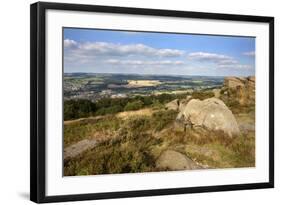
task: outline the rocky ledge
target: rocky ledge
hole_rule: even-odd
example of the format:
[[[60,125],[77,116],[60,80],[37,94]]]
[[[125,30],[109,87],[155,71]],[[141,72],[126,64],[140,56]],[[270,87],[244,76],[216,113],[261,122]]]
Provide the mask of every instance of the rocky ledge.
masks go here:
[[[255,104],[255,79],[254,75],[249,77],[227,77],[224,79],[224,83],[222,88],[221,91],[222,97],[227,98],[232,98],[232,99],[237,101],[240,105],[244,105]]]

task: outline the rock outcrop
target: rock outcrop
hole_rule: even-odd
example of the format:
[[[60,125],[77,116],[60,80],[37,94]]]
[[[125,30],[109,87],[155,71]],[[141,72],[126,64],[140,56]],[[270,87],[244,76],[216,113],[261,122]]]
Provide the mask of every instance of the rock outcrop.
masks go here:
[[[224,82],[224,86],[230,88],[237,88],[238,86],[242,86],[242,88],[245,84],[245,82],[246,78],[242,77],[225,77]]]
[[[196,127],[200,127],[212,131],[222,131],[230,137],[237,135],[240,133],[239,127],[236,120],[234,116],[227,106],[224,103],[224,102],[216,98],[209,98],[202,101],[197,99],[191,99],[178,115],[177,118],[178,121],[183,121],[186,126]]]
[[[225,95],[222,97],[226,97],[231,98],[237,101],[240,105],[244,105],[255,104],[255,79],[254,75],[249,77],[226,77],[224,80],[224,85],[222,89],[222,93]]]
[[[163,152],[157,160],[156,163],[156,167],[161,170],[189,170],[196,169],[200,168],[200,166],[186,156],[178,152],[171,150],[167,150]]]

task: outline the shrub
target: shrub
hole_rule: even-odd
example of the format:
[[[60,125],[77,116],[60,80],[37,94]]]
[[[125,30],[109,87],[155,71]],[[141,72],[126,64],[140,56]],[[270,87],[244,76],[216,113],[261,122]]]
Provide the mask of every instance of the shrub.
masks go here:
[[[143,106],[143,102],[139,100],[135,100],[137,101],[129,102],[128,102],[124,109],[125,111],[136,110],[141,109]]]
[[[198,99],[203,100],[209,98],[214,97],[214,93],[210,91],[195,91],[192,93],[192,96],[194,99]]]
[[[162,94],[155,96],[154,95],[148,96],[139,96],[123,98],[118,99],[106,98],[101,99],[96,102],[92,102],[89,100],[82,99],[76,100],[68,100],[64,101],[64,120],[68,120],[75,119],[83,117],[88,117],[92,115],[99,115],[114,114],[118,112],[134,110],[137,110],[142,108],[151,106],[155,108],[163,108],[164,104],[172,100],[177,99],[181,99],[186,97],[186,94],[181,94],[177,95],[173,94]]]
[[[177,114],[178,113],[172,110],[167,110],[169,111],[161,111],[154,113],[153,112],[151,126],[153,127],[155,131],[160,131],[166,127],[170,124],[173,123],[176,118]]]
[[[150,118],[144,117],[133,117],[128,120],[127,120],[123,126],[122,132],[126,134],[124,135],[127,135],[127,137],[136,137],[141,133],[147,132],[150,129],[151,123],[149,119]]]
[[[123,108],[119,105],[115,105],[110,107],[105,108],[101,108],[98,110],[97,110],[95,114],[98,115],[114,114],[119,112],[123,111]]]

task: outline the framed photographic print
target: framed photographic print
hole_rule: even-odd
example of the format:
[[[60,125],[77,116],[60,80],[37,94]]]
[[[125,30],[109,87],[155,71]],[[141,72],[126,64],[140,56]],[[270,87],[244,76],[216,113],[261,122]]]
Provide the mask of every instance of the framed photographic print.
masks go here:
[[[274,17],[221,14],[166,10],[39,2],[31,5],[31,171],[30,184],[31,200],[38,203],[128,197],[267,188],[274,188]]]

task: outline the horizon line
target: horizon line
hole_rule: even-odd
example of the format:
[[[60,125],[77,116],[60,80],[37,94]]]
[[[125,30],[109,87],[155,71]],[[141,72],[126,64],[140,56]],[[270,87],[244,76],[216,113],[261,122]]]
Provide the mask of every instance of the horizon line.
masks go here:
[[[212,77],[244,77],[255,76],[255,74],[251,75],[207,75],[191,74],[186,74],[188,75],[180,74],[154,74],[142,73],[144,74],[136,73],[110,73],[94,72],[65,72],[62,74],[111,74],[116,75],[120,74],[125,75],[146,75],[163,76],[195,76]]]

